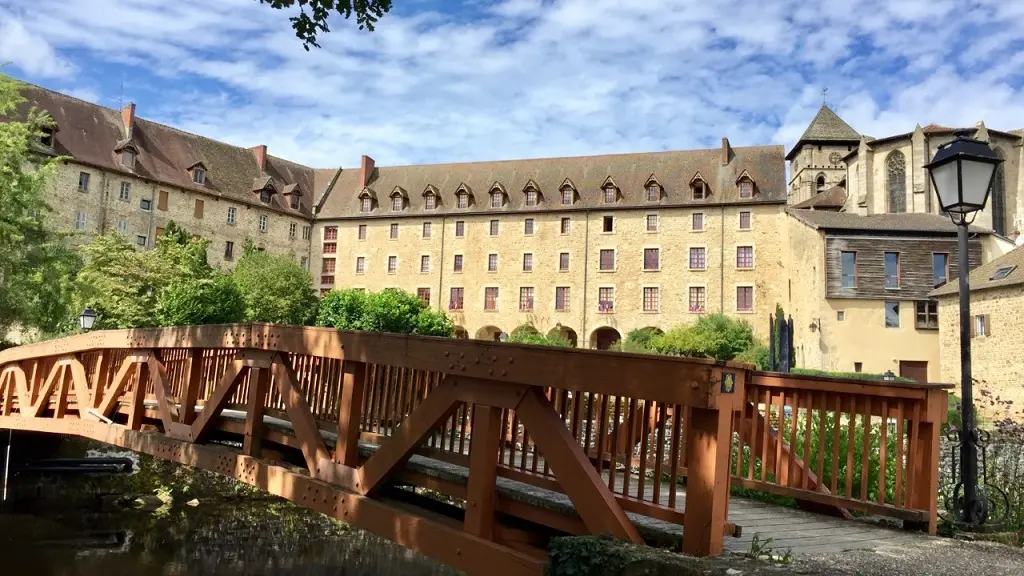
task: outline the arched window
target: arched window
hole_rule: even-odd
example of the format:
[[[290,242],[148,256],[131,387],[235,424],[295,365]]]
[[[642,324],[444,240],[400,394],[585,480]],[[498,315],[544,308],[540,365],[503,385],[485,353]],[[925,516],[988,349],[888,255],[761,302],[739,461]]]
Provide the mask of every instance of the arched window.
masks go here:
[[[1000,163],[997,167],[994,176],[991,191],[992,223],[993,230],[998,234],[1002,235],[1006,235],[1005,200],[1005,183],[1003,163]],[[1004,155],[1001,149],[993,147],[994,152],[999,158],[1003,159]]]
[[[819,174],[816,179],[816,192],[819,193],[825,191],[826,179],[824,174]]]
[[[906,164],[904,155],[901,151],[897,150],[889,154],[886,161],[886,189],[888,193],[888,212],[893,213],[902,213],[906,212]]]

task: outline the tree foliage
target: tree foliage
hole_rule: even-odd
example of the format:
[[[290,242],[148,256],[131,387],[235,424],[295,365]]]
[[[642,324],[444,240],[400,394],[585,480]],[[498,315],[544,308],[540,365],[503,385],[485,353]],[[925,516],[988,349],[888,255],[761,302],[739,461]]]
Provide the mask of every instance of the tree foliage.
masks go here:
[[[72,287],[68,279],[73,277],[80,265],[77,255],[68,248],[63,237],[45,227],[44,218],[51,211],[43,198],[43,191],[56,170],[60,159],[40,154],[37,146],[45,131],[53,127],[52,119],[46,112],[32,109],[25,114],[19,113],[25,102],[20,93],[20,83],[0,73],[0,118],[6,118],[0,125],[0,337],[16,326],[46,332],[57,331],[68,322]]]
[[[260,0],[261,4],[266,4],[275,9],[299,9],[299,14],[289,18],[296,35],[303,43],[303,47],[308,51],[310,47],[320,47],[317,41],[318,34],[329,32],[328,18],[334,13],[348,20],[354,13],[359,28],[373,31],[376,23],[383,15],[389,12],[392,6],[392,0]]]
[[[454,324],[445,314],[428,308],[416,295],[397,289],[388,289],[378,292],[365,292],[352,289],[346,290],[333,290],[321,300],[316,325],[349,330],[399,333],[451,337],[454,333]]]
[[[662,335],[654,337],[651,341],[652,348],[661,353],[685,356],[710,358],[722,361],[732,359],[755,344],[755,340],[752,326],[744,320],[733,319],[721,313],[714,313],[699,318],[694,324],[677,327]]]
[[[162,291],[157,301],[156,320],[160,326],[175,326],[209,324],[223,324],[240,322],[245,315],[245,302],[238,288],[230,276],[217,272],[211,275],[197,278],[181,277],[173,279]]]
[[[255,249],[248,242],[240,259],[231,275],[240,292],[245,304],[244,320],[248,322],[260,322],[296,325],[310,324],[316,318],[318,302],[309,273],[299,264],[283,256],[272,255]]]
[[[538,332],[532,324],[523,324],[512,331],[506,342],[513,343],[539,345],[561,347],[572,347],[571,342],[562,335],[557,333],[546,336]]]

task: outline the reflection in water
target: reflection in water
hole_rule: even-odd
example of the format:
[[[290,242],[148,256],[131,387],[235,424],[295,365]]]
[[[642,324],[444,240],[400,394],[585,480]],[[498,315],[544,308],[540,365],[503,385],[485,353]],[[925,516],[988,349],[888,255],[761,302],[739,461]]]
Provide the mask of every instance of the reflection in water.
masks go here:
[[[375,536],[339,525],[321,515],[275,499],[206,501],[195,507],[180,505],[150,511],[117,509],[103,511],[54,508],[0,512],[0,573],[7,575],[168,575],[305,575],[390,576],[449,576],[459,572]]]

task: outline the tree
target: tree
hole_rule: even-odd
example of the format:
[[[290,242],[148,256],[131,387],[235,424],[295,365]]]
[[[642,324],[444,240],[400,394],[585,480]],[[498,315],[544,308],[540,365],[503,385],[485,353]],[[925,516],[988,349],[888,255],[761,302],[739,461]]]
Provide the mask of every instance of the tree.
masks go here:
[[[245,315],[245,302],[240,291],[230,276],[216,271],[210,277],[192,278],[182,277],[173,279],[161,292],[157,300],[156,317],[158,324],[162,326],[175,326],[209,324],[225,324],[242,322]]]
[[[316,324],[343,330],[386,332],[451,337],[454,333],[454,323],[443,313],[429,309],[416,295],[397,289],[386,289],[380,292],[370,293],[350,289],[348,290],[334,290],[325,296],[321,302]]]
[[[260,4],[266,4],[275,9],[281,9],[298,7],[300,11],[299,15],[289,18],[297,37],[303,41],[303,47],[308,51],[310,46],[321,47],[317,42],[318,33],[329,32],[328,19],[333,12],[348,20],[354,13],[360,30],[365,29],[372,32],[379,18],[390,11],[392,4],[391,0],[260,0]]]
[[[572,347],[571,342],[562,335],[557,333],[546,336],[542,334],[531,324],[524,324],[513,330],[506,342],[513,343],[537,345],[561,347]]]
[[[0,125],[0,338],[14,326],[50,332],[58,331],[69,322],[72,285],[67,279],[74,276],[80,266],[78,258],[67,246],[63,237],[45,227],[44,218],[51,210],[43,198],[43,191],[54,174],[61,159],[39,153],[39,143],[45,132],[53,128],[53,121],[47,113],[33,109],[22,114],[24,101],[20,94],[20,83],[0,73],[0,118],[6,119]]]
[[[245,303],[245,321],[295,325],[307,325],[316,318],[318,303],[309,273],[299,264],[285,257],[273,255],[254,249],[247,243],[242,256],[231,275]]]
[[[752,327],[747,321],[731,319],[720,312],[700,317],[695,324],[675,327],[663,335],[657,336],[651,340],[652,347],[660,353],[695,357],[704,357],[722,361],[731,359],[755,345],[755,340]]]

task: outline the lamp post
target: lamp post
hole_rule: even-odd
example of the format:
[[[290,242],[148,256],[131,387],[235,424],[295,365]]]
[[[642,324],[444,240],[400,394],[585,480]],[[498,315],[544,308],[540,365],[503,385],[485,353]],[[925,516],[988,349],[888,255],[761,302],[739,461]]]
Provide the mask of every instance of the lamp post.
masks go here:
[[[984,524],[988,516],[988,503],[984,488],[978,486],[978,459],[979,435],[975,426],[970,341],[971,331],[968,249],[968,226],[972,223],[977,212],[985,207],[996,171],[1001,160],[984,142],[959,135],[954,141],[939,147],[931,163],[925,165],[942,209],[958,228],[958,253],[961,377],[962,425],[958,433],[961,478],[954,491],[953,503],[959,521],[972,525]]]
[[[81,313],[79,317],[80,327],[83,331],[88,331],[92,329],[97,315],[95,311],[90,307],[86,307]]]
[[[883,375],[883,380],[888,381],[893,381],[896,379],[896,375],[891,370],[887,370]]]

